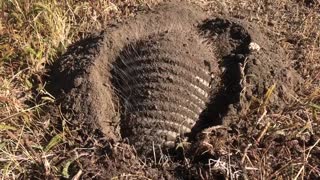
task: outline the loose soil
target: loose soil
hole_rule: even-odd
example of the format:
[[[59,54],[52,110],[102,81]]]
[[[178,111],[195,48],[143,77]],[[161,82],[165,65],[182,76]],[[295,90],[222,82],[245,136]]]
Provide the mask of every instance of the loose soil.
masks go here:
[[[147,177],[157,179],[206,179],[230,177],[230,171],[223,168],[212,168],[210,163],[221,161],[228,162],[228,158],[238,163],[229,168],[235,171],[245,161],[235,152],[231,152],[228,148],[240,143],[242,148],[250,146],[266,147],[271,141],[274,146],[278,146],[277,141],[283,137],[279,134],[279,139],[271,139],[253,144],[243,137],[239,137],[240,134],[256,134],[258,138],[268,121],[262,118],[266,112],[282,113],[291,102],[304,81],[285,59],[286,53],[273,39],[269,38],[266,30],[260,26],[221,14],[211,14],[192,4],[177,2],[161,4],[151,10],[142,11],[136,16],[121,22],[111,23],[103,32],[94,34],[88,38],[74,44],[52,67],[50,91],[57,97],[57,105],[61,105],[63,117],[69,121],[79,148],[95,147],[89,156],[79,158],[80,163],[73,165],[74,170],[80,164],[86,171],[82,178],[108,178],[113,177],[142,179]],[[54,106],[50,111],[53,118],[58,113]],[[268,171],[275,171],[277,164],[270,164]],[[243,173],[250,177],[252,171]],[[256,44],[258,49],[252,48]],[[278,153],[276,149],[271,153]],[[232,176],[238,176],[235,172]]]

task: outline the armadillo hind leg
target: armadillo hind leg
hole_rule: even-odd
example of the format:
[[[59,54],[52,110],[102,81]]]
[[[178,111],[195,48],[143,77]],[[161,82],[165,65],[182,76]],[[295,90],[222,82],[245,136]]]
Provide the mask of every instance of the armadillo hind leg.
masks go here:
[[[189,133],[208,103],[211,90],[210,83],[211,77],[210,75],[211,71],[208,62],[215,64],[216,62],[214,54],[206,45],[201,42],[200,37],[195,34],[191,38],[190,34],[186,34],[170,32],[161,34],[157,34],[150,36],[143,40],[128,44],[120,54],[114,66],[116,85],[121,98],[122,114],[121,130],[124,137],[128,138],[130,143],[134,145],[138,152],[143,154],[147,154],[153,151],[155,147],[169,148],[174,145],[178,137],[183,137]]]

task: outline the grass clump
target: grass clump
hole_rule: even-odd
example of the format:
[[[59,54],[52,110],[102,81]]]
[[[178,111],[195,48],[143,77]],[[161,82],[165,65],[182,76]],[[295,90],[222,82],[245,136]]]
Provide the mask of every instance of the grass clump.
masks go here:
[[[30,168],[38,168],[39,172],[45,172],[45,176],[57,175],[61,174],[47,158],[54,156],[53,148],[61,143],[61,139],[66,140],[65,138],[61,138],[61,132],[55,128],[56,124],[47,119],[41,117],[42,110],[49,104],[53,102],[55,98],[45,91],[46,82],[43,81],[42,77],[46,72],[45,66],[53,62],[59,54],[63,53],[70,44],[83,37],[93,31],[97,31],[104,27],[109,19],[118,15],[123,14],[117,5],[109,1],[82,1],[68,0],[64,1],[50,0],[3,0],[0,4],[0,177],[3,179],[12,179],[24,177],[30,170]],[[37,99],[41,94],[41,100]],[[58,143],[54,143],[58,139]]]

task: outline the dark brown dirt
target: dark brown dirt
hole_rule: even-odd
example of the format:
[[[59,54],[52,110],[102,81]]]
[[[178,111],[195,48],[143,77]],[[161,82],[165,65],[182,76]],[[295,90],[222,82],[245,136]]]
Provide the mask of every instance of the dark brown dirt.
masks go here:
[[[137,178],[147,177],[167,179],[216,178],[226,176],[225,172],[210,172],[206,165],[210,159],[216,159],[223,154],[227,143],[232,143],[225,138],[230,134],[237,133],[234,127],[241,127],[245,117],[259,118],[264,111],[281,113],[303,81],[284,59],[285,53],[272,39],[268,39],[263,28],[247,22],[219,15],[209,15],[196,6],[181,2],[160,5],[151,11],[141,13],[135,17],[121,23],[113,23],[104,31],[75,44],[68,51],[53,67],[52,83],[54,88],[51,89],[61,104],[65,118],[69,119],[78,133],[80,146],[85,147],[89,144],[81,144],[91,138],[98,139],[100,148],[94,154],[98,159],[84,159],[82,165],[91,165],[85,177],[89,177],[94,174],[101,178],[112,177],[124,177],[133,175]],[[169,153],[166,148],[155,149],[165,143],[171,148]],[[254,43],[260,46],[260,50],[251,49]],[[251,109],[256,109],[255,113],[247,114]],[[210,141],[215,147],[206,146]],[[146,165],[140,158],[147,158]],[[265,95],[270,93],[270,97]]]

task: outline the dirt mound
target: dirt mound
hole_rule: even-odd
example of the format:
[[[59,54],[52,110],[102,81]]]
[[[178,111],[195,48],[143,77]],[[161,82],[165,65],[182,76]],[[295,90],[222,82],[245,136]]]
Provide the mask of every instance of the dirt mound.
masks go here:
[[[164,154],[161,148],[157,150],[158,145],[176,149],[181,143],[186,145],[186,156],[191,157],[204,153],[208,148],[201,146],[205,140],[201,137],[206,129],[220,125],[226,127],[246,115],[249,109],[259,108],[259,112],[270,111],[280,112],[291,98],[285,94],[294,94],[294,87],[298,87],[299,77],[282,58],[285,54],[278,46],[263,35],[259,28],[249,23],[226,17],[212,17],[194,5],[183,3],[170,3],[161,5],[151,11],[144,12],[122,23],[113,23],[103,32],[73,45],[69,50],[53,68],[53,75],[54,93],[62,105],[65,117],[71,120],[85,134],[98,132],[109,143],[114,144],[127,142],[134,145],[140,155],[150,156],[156,154],[155,160],[163,158]],[[130,166],[138,163],[138,159],[132,160],[136,163],[128,164],[108,172],[109,176],[127,172]],[[215,145],[223,144],[223,138],[218,140]],[[272,105],[267,104],[272,101]]]

